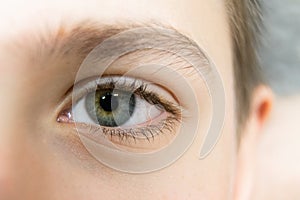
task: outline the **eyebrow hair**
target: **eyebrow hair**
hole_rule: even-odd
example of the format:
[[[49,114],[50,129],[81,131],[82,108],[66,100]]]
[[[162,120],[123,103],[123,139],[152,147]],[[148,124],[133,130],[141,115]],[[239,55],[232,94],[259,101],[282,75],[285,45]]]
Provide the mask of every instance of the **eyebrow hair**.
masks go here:
[[[58,52],[62,55],[66,55],[72,52],[85,57],[88,53],[103,41],[108,38],[125,30],[130,29],[131,24],[120,24],[116,25],[100,24],[96,22],[93,22],[89,20],[85,20],[70,26],[63,24],[60,25],[57,31],[53,35],[54,42],[52,47],[52,51]]]
[[[43,51],[43,54],[48,57],[52,56],[61,58],[62,57],[70,55],[76,55],[76,58],[83,59],[96,47],[105,40],[122,32],[138,28],[148,28],[149,31],[142,35],[133,35],[125,41],[120,41],[124,44],[129,43],[129,39],[133,41],[138,40],[161,41],[166,48],[172,48],[176,53],[175,49],[189,49],[189,58],[195,56],[203,61],[203,64],[208,65],[208,59],[204,53],[195,42],[171,26],[163,24],[157,22],[137,23],[126,22],[111,24],[103,24],[90,20],[86,20],[70,25],[66,23],[61,23],[56,30],[48,31],[51,33],[41,34],[36,45],[38,50],[39,57],[43,57],[40,51]],[[160,35],[154,30],[158,28],[173,30],[173,34],[164,35]]]

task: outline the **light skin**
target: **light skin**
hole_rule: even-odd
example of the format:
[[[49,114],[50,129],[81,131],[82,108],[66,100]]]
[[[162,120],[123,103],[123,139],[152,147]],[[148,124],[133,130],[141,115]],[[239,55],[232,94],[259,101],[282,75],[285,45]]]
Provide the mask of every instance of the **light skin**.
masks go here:
[[[109,1],[94,0],[96,1],[54,1],[43,3],[32,1],[23,5],[19,2],[1,6],[0,17],[8,20],[1,20],[0,45],[0,111],[0,199],[133,199],[207,199],[211,200],[228,199],[247,199],[249,188],[247,173],[247,167],[251,166],[252,151],[255,145],[255,138],[260,132],[267,118],[271,101],[270,91],[262,86],[255,90],[248,122],[239,149],[237,147],[234,83],[230,35],[224,2],[220,1],[174,1],[170,0],[158,1],[131,0],[126,2],[117,0]],[[42,37],[51,44],[51,35],[57,37],[68,37],[69,30],[85,19],[113,26],[134,22],[141,23],[153,21],[169,25],[195,41],[206,52],[216,65],[224,84],[226,99],[226,114],[222,134],[217,144],[209,156],[199,161],[199,151],[204,139],[205,131],[209,125],[209,118],[202,117],[204,126],[199,126],[197,136],[194,142],[185,154],[173,164],[161,170],[150,173],[136,175],[117,171],[103,165],[90,154],[75,133],[71,123],[57,123],[57,117],[61,111],[66,91],[71,88],[82,59],[75,51],[65,56],[49,56],[49,50],[37,40]],[[210,115],[209,103],[203,81],[181,72],[195,91],[203,91],[196,94],[201,116]],[[176,83],[165,81],[171,93],[176,90]],[[124,68],[112,67],[113,73],[120,74]],[[115,62],[126,66],[126,57]],[[135,62],[144,62],[148,58],[144,55]],[[179,102],[186,105],[189,113],[189,102]],[[139,78],[149,78],[140,73]],[[159,79],[153,75],[153,82]]]

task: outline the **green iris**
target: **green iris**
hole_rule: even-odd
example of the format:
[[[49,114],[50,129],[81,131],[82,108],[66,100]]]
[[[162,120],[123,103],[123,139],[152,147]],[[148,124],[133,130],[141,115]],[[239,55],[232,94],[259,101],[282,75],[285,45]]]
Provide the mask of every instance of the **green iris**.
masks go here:
[[[135,95],[131,92],[124,91],[115,89],[98,89],[95,93],[91,93],[87,96],[86,103],[86,107],[89,114],[94,120],[98,121],[99,125],[103,126],[112,127],[120,126],[128,121],[132,115],[134,111],[136,102]]]

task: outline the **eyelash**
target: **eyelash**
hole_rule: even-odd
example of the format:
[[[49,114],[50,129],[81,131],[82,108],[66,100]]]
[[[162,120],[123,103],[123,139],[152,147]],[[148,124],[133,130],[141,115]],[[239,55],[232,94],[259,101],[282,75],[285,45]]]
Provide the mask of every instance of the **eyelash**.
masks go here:
[[[163,109],[172,114],[176,116],[180,115],[180,108],[173,103],[170,102],[162,98],[161,96],[154,92],[150,91],[148,91],[148,84],[140,80],[134,78],[134,82],[130,84],[126,81],[127,79],[125,78],[123,83],[120,84],[113,80],[112,76],[111,79],[106,82],[105,83],[100,85],[97,82],[97,89],[114,89],[117,85],[117,88],[123,90],[134,93],[144,100],[153,105],[159,105],[163,106],[159,109]]]
[[[161,134],[165,134],[165,130],[169,131],[167,132],[171,134],[174,130],[175,123],[180,121],[179,120],[178,118],[172,116],[168,116],[168,117],[156,125],[149,125],[142,128],[138,128],[134,129],[130,128],[131,129],[114,128],[110,128],[98,126],[94,126],[89,128],[90,131],[95,133],[97,134],[100,128],[102,130],[100,131],[106,135],[111,137],[111,140],[113,136],[117,136],[118,137],[120,142],[128,141],[130,137],[131,138],[135,141],[138,139],[147,139],[148,143],[154,140],[155,136],[157,136]],[[159,128],[163,126],[163,129]]]
[[[146,139],[149,141],[154,140],[155,136],[162,134],[169,133],[173,133],[176,123],[181,122],[181,107],[165,99],[156,93],[148,90],[149,84],[139,79],[131,78],[135,81],[128,83],[127,78],[131,77],[125,77],[124,81],[120,82],[115,81],[113,76],[108,78],[108,80],[103,83],[99,83],[101,80],[101,78],[96,79],[93,84],[97,87],[91,89],[87,87],[80,88],[86,91],[82,96],[77,99],[76,103],[82,98],[90,93],[100,89],[113,89],[117,87],[118,89],[126,91],[131,92],[138,96],[143,100],[147,101],[149,104],[154,105],[158,107],[158,109],[164,110],[169,113],[167,117],[159,122],[158,124],[153,125],[149,125],[142,127],[125,129],[118,127],[114,128],[108,127],[92,124],[87,124],[79,123],[79,125],[87,126],[86,129],[90,131],[92,134],[96,134],[100,133],[110,137],[117,136],[120,142],[129,141],[129,137],[135,141],[138,139]],[[64,114],[70,116],[70,113],[64,111]],[[105,76],[102,78],[106,78],[109,76]]]

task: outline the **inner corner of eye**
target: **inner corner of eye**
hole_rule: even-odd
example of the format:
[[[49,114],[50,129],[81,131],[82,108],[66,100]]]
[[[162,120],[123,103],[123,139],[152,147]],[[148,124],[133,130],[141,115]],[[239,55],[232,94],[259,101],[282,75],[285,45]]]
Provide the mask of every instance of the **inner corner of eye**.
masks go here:
[[[68,123],[72,122],[72,114],[71,109],[66,109],[62,111],[58,114],[56,121],[60,123]]]

